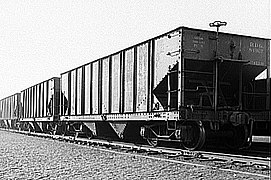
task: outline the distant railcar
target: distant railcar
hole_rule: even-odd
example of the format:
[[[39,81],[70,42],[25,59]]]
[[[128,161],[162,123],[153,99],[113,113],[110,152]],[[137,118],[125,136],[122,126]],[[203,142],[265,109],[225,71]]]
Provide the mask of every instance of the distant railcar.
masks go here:
[[[61,74],[61,101],[60,120],[75,125],[75,130],[80,132],[84,127],[94,135],[128,139],[142,135],[150,144],[155,145],[160,141],[168,141],[180,143],[184,147],[188,149],[200,149],[207,141],[215,139],[222,141],[232,148],[240,148],[244,146],[250,141],[253,127],[262,128],[269,133],[270,119],[270,69],[269,40],[265,39],[224,33],[220,33],[218,46],[216,49],[216,32],[181,27],[172,31],[115,53]],[[259,81],[255,78],[266,69],[268,77]]]
[[[4,128],[17,129],[18,129],[19,125],[18,125],[20,114],[20,93],[17,93],[15,94],[0,100],[0,127]]]
[[[59,119],[59,104],[60,82],[60,78],[55,77],[37,84],[22,91],[21,92],[21,104],[22,106],[20,120],[20,128],[23,130],[31,130],[29,131],[52,133],[56,131],[56,124]]]

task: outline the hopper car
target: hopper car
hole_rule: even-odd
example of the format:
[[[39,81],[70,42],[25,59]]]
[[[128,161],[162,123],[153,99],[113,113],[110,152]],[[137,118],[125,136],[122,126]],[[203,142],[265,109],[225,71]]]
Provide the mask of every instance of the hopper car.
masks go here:
[[[0,100],[0,127],[10,128],[11,129],[15,129],[18,127],[20,115],[20,93],[17,93],[5,98],[4,98]]]
[[[55,131],[56,127],[56,123],[59,119],[59,104],[60,82],[60,77],[53,77],[21,91],[21,103],[20,122],[19,126],[20,130],[25,130],[39,132],[50,133]]]
[[[19,129],[57,134],[67,134],[76,136],[84,136],[90,138],[94,136],[133,141],[144,138],[151,145],[156,146],[159,142],[166,141],[176,143],[186,149],[193,150],[200,149],[207,143],[214,143],[221,142],[227,147],[237,149],[249,146],[253,135],[270,135],[270,121],[271,117],[270,106],[270,43],[268,39],[225,33],[220,33],[218,37],[216,32],[184,27],[180,27],[156,37],[62,73],[59,78],[54,78],[24,90],[19,95],[21,109],[20,116],[15,122]]]

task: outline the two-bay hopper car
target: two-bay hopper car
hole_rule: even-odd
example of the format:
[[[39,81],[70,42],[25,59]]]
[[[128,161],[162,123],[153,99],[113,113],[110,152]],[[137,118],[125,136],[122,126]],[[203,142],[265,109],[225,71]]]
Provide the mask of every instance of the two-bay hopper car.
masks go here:
[[[77,131],[85,127],[90,130],[92,135],[105,136],[128,139],[132,139],[141,135],[151,144],[155,145],[160,141],[170,141],[179,143],[187,149],[197,149],[202,147],[206,141],[223,141],[228,147],[237,148],[245,146],[250,142],[253,127],[261,128],[260,131],[270,132],[270,69],[269,40],[265,39],[223,33],[219,34],[218,46],[216,49],[216,33],[214,32],[181,27],[175,30],[115,53],[61,74],[61,87],[60,120],[77,125]],[[267,79],[255,80],[263,71],[267,72]]]
[[[38,132],[52,133],[56,132],[57,127],[56,123],[59,119],[59,104],[60,82],[60,78],[54,77],[30,87],[22,91],[21,92],[21,105],[20,128],[22,130],[26,130]]]
[[[199,149],[207,142],[221,142],[232,148],[242,148],[250,143],[252,133],[258,134],[263,132],[270,136],[270,51],[270,40],[260,38],[222,33],[216,39],[216,32],[181,27],[172,31],[76,68],[61,74],[60,83],[54,83],[54,86],[39,84],[21,92],[22,109],[23,111],[21,120],[26,128],[31,128],[36,131],[45,131],[61,134],[68,134],[83,135],[88,137],[97,136],[130,140],[146,139],[150,144],[155,145],[161,141],[175,142],[187,149]],[[265,71],[267,76],[259,80],[258,76]]]
[[[0,100],[0,127],[4,127],[10,129],[18,129],[19,125],[20,109],[20,93],[17,93],[15,94]]]

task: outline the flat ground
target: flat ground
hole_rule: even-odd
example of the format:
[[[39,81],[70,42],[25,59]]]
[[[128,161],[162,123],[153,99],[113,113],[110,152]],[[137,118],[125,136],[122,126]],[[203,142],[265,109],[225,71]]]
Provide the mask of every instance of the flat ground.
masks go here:
[[[0,131],[0,179],[86,179],[217,179],[262,179],[259,177],[218,170],[218,168],[202,167],[191,165],[180,164],[141,157],[131,154],[123,154],[106,151],[97,148],[54,140],[35,137],[14,133],[4,131]]]

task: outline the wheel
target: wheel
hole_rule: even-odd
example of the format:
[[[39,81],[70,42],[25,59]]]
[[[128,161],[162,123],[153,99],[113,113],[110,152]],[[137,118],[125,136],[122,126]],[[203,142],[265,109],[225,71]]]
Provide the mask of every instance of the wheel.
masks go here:
[[[249,133],[248,132],[248,127],[245,125],[240,125],[238,126],[231,126],[230,129],[231,133],[232,131],[232,136],[225,139],[225,145],[231,149],[239,149],[245,146],[245,145],[248,140]]]
[[[194,121],[190,121],[185,123],[186,128],[185,132],[182,133],[184,140],[182,143],[183,148],[187,149],[188,150],[196,150],[201,149],[205,142],[206,136],[205,130],[201,122],[200,121],[198,122]]]
[[[154,146],[152,147],[156,147],[158,144],[158,140],[149,138],[147,139],[146,139],[149,145]]]

